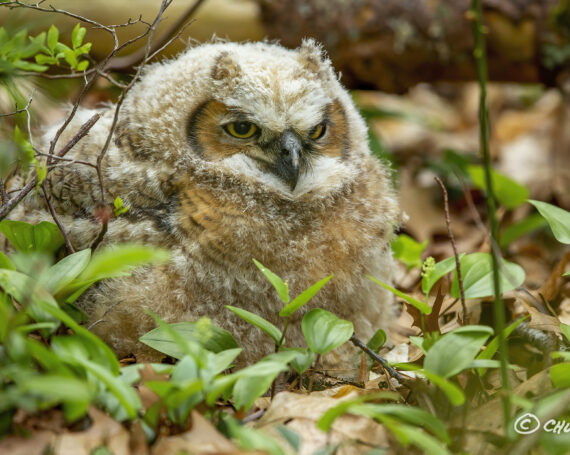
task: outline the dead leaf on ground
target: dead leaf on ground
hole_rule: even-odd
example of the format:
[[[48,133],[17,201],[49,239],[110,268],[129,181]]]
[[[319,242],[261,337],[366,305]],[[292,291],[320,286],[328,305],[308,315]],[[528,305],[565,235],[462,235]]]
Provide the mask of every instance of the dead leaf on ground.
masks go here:
[[[231,455],[245,453],[239,450],[234,443],[221,434],[212,424],[196,411],[192,411],[192,426],[191,430],[175,436],[162,437],[153,445],[150,455],[176,455],[180,453],[203,454],[224,454]]]
[[[312,454],[317,450],[327,446],[341,445],[335,453],[339,455],[357,454],[366,453],[373,447],[388,447],[388,436],[383,426],[368,418],[346,414],[338,418],[334,423],[329,434],[323,432],[316,427],[316,423],[327,410],[340,403],[344,399],[355,396],[355,394],[344,395],[343,399],[337,399],[325,396],[321,394],[301,395],[288,392],[282,392],[275,396],[272,404],[263,417],[256,423],[256,427],[262,429],[277,439],[282,440],[280,434],[275,427],[279,425],[285,425],[301,437],[299,455]],[[283,447],[287,447],[287,443],[283,442]]]

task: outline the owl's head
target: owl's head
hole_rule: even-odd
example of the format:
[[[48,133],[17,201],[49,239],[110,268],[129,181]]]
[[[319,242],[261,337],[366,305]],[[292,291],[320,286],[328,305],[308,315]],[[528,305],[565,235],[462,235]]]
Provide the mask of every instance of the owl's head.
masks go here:
[[[262,43],[213,43],[194,47],[176,59],[163,64],[152,65],[125,101],[121,135],[128,135],[131,148],[142,158],[173,163],[178,167],[189,164],[211,170],[236,174],[244,181],[293,197],[310,192],[328,191],[355,177],[356,172],[355,157],[368,154],[366,129],[349,96],[340,84],[330,62],[315,42],[307,39],[298,50],[288,50],[276,44]]]

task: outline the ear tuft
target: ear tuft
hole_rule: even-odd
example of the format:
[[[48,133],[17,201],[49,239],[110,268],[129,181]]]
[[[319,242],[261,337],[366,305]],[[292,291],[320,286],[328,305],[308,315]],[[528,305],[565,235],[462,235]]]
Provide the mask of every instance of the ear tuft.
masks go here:
[[[216,57],[215,62],[212,69],[211,76],[215,81],[219,81],[230,80],[236,78],[240,74],[241,70],[240,66],[233,60],[229,52],[223,51]]]
[[[332,69],[331,62],[322,46],[313,39],[311,38],[305,38],[298,50],[298,61],[309,73],[313,73],[323,80],[329,79],[335,73]]]

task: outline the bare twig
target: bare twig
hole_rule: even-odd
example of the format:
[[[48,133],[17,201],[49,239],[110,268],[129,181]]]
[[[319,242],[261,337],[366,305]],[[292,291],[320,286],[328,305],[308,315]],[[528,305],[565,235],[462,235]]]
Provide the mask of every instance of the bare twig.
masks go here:
[[[196,0],[196,2],[182,15],[179,18],[152,46],[149,53],[144,48],[123,57],[116,57],[112,59],[107,67],[108,70],[117,71],[125,70],[131,68],[140,62],[147,59],[150,54],[151,58],[167,46],[181,34],[176,32],[182,27],[181,33],[189,24],[184,25],[195,13],[202,4],[203,4],[204,0]]]
[[[23,112],[28,112],[28,110],[32,102],[33,95],[33,91],[29,97],[26,106],[20,109],[18,107],[16,103],[16,110],[13,112],[0,114],[0,118],[3,117],[13,116]]]
[[[382,365],[383,368],[393,377],[397,379],[400,383],[404,384],[406,381],[404,377],[390,366],[386,360],[373,351],[353,333],[350,340],[355,346],[362,350],[371,357]]]
[[[13,197],[3,205],[0,208],[0,220],[4,219],[8,214],[36,185],[38,180],[37,174],[34,172],[29,182]],[[80,128],[77,132],[60,151],[57,155],[59,157],[63,157],[71,148],[75,144],[83,137],[87,134],[99,118],[98,114],[92,117],[84,124]]]
[[[460,261],[454,236],[451,227],[451,222],[449,210],[448,194],[446,189],[442,181],[439,177],[435,176],[434,178],[441,188],[443,193],[445,218],[448,233],[453,250],[454,254],[459,287],[460,293],[463,317],[463,322],[466,323],[467,321],[467,313],[465,301],[464,289],[461,270],[460,265]]]
[[[75,253],[75,250],[68,235],[57,214],[54,208],[49,194],[47,190],[46,182],[44,181],[41,185],[45,200],[53,220],[55,222],[63,236],[67,247],[70,253]]]

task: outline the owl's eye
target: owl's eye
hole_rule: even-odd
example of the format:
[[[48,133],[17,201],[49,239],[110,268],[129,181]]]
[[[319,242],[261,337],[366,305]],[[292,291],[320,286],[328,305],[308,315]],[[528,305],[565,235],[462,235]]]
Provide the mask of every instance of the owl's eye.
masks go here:
[[[251,137],[257,132],[258,128],[255,124],[245,121],[239,121],[226,124],[224,128],[231,136],[242,139],[246,139]]]
[[[310,137],[312,140],[316,140],[320,138],[325,134],[326,130],[326,124],[327,123],[323,122],[313,128],[310,133]]]

